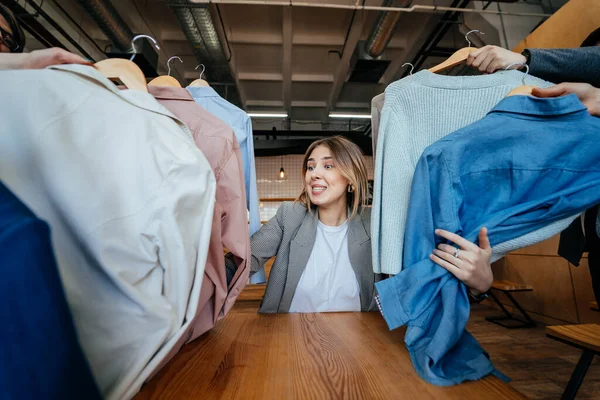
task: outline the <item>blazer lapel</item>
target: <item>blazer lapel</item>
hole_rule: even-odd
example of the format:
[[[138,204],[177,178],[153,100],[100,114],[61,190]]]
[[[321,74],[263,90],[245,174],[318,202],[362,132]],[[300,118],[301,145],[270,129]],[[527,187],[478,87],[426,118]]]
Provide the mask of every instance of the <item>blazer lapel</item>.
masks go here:
[[[296,235],[290,244],[290,249],[288,269],[285,287],[279,307],[279,312],[289,312],[290,305],[300,279],[306,267],[314,246],[316,236],[318,216],[316,209],[313,213],[307,212],[301,225]]]
[[[348,246],[350,262],[357,278],[360,288],[361,309],[364,311],[368,310],[373,296],[374,275],[373,271],[368,268],[371,264],[371,250],[370,237],[366,231],[359,214],[349,221],[348,236]]]

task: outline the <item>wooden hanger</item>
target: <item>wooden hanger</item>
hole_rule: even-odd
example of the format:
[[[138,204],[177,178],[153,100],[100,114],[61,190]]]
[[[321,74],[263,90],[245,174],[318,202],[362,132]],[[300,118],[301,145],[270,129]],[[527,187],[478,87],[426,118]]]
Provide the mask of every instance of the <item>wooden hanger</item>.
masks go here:
[[[172,56],[174,57],[169,58],[167,62],[168,71],[168,75],[160,76],[156,78],[149,82],[149,85],[158,86],[165,86],[176,87],[181,88],[181,85],[174,77],[170,76],[171,70],[170,63],[173,59],[177,59],[183,63],[180,57],[176,56]]]
[[[470,30],[465,36],[465,38],[468,43],[468,47],[460,49],[453,54],[445,61],[429,69],[429,71],[433,73],[437,73],[448,69],[462,63],[466,61],[469,55],[473,52],[477,50],[477,48],[471,47],[471,43],[469,39],[468,40],[468,35],[474,32],[485,34],[477,30]]]
[[[203,64],[199,64],[195,69],[196,71],[201,65],[203,69],[200,74],[200,78],[193,81],[187,86],[189,87],[208,87],[210,86],[206,81],[202,79],[202,76],[205,71],[205,67]]]
[[[148,93],[148,89],[146,83],[146,79],[140,68],[134,63],[126,59],[116,58],[111,58],[100,61],[94,64],[94,67],[103,75],[109,79],[118,79],[129,89],[137,90]]]
[[[530,85],[526,85],[525,80],[529,72],[529,66],[525,63],[513,63],[508,66],[505,70],[509,70],[512,66],[517,65],[522,65],[526,67],[526,71],[523,77],[522,85],[515,88],[508,93],[506,97],[517,95],[532,95],[532,90],[537,87]]]
[[[140,68],[132,61],[135,56],[135,41],[141,38],[147,38],[153,42],[154,46],[158,49],[160,48],[154,39],[147,35],[137,35],[131,40],[133,54],[129,60],[118,58],[105,59],[94,64],[94,67],[102,74],[109,79],[118,79],[129,89],[137,90],[148,93],[146,82],[146,78]]]

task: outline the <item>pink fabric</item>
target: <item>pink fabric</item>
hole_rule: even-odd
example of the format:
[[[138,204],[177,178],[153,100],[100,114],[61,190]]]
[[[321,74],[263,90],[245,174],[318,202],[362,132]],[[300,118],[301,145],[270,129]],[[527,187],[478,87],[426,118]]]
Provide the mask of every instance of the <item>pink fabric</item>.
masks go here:
[[[245,286],[249,278],[250,242],[243,169],[239,144],[231,127],[195,103],[188,91],[182,88],[155,86],[149,85],[148,90],[161,104],[187,125],[192,133],[197,147],[202,151],[212,168],[217,182],[215,207],[207,262],[196,314],[188,329],[188,333],[174,348],[155,372],[161,369],[183,346],[214,327],[215,323],[226,315]],[[224,247],[234,254],[238,269],[228,289],[224,258]]]

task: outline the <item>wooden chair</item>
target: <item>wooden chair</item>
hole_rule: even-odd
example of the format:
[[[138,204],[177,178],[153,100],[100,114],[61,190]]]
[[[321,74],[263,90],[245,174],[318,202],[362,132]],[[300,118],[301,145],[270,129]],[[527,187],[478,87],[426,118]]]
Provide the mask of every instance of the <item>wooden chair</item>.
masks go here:
[[[598,304],[595,300],[594,302],[590,302],[590,309],[593,311],[600,312],[600,307],[599,309]]]
[[[510,293],[517,292],[533,291],[533,289],[530,285],[517,283],[505,280],[501,281],[494,281],[489,293],[490,297],[500,308],[504,313],[505,315],[486,317],[486,320],[495,323],[508,329],[536,327],[536,324]],[[523,318],[516,317],[509,312],[494,293],[493,290],[497,290],[503,292],[513,304],[518,311],[519,311]],[[502,321],[514,321],[511,323],[506,323]]]
[[[561,400],[569,400],[574,399],[581,384],[593,359],[594,355],[600,354],[600,325],[594,324],[583,324],[579,325],[553,326],[546,327],[546,335],[553,339],[577,348],[584,350],[562,395]]]

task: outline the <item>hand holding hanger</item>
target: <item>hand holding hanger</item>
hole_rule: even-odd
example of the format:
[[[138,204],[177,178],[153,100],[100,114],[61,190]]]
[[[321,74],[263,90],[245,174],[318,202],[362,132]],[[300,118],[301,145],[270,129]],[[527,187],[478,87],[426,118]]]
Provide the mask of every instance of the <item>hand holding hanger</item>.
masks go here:
[[[60,48],[51,48],[47,49],[37,50],[30,52],[23,69],[43,69],[50,65],[67,64],[75,64],[92,65],[92,63],[78,55],[69,52]]]
[[[545,98],[565,96],[571,94],[576,94],[581,102],[587,107],[591,115],[600,117],[600,90],[589,84],[583,83],[562,83],[545,89],[539,88],[533,89],[532,94],[537,97]]]
[[[4,53],[0,54],[0,70],[19,69],[42,69],[52,65],[65,64],[75,64],[92,65],[92,63],[77,55],[60,48],[47,48],[49,49],[36,50],[29,53]]]
[[[512,64],[523,64],[527,63],[527,59],[524,55],[493,45],[487,45],[469,54],[466,63],[470,66],[477,69],[483,73],[493,73],[498,70],[505,69]]]

